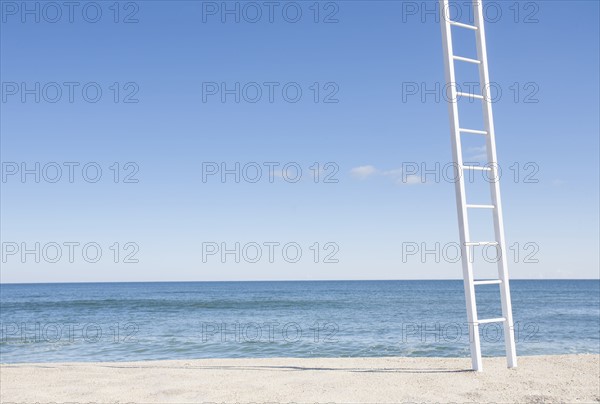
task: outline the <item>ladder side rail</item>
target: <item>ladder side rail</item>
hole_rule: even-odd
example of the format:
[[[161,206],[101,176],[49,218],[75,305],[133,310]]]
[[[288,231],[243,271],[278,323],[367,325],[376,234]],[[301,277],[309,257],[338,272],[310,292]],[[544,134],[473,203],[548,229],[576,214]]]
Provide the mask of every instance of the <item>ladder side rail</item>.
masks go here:
[[[481,349],[474,287],[472,265],[467,244],[469,240],[469,230],[466,203],[466,198],[463,169],[462,151],[461,144],[458,108],[458,94],[456,84],[453,56],[452,35],[448,4],[448,0],[439,0],[440,10],[440,22],[442,33],[442,39],[444,51],[445,76],[446,82],[450,87],[451,99],[448,103],[448,108],[450,119],[452,150],[454,163],[459,168],[459,177],[455,184],[456,199],[461,249],[461,255],[467,315],[469,326],[470,347],[473,370],[482,371]]]
[[[473,7],[475,24],[478,28],[476,37],[478,59],[482,62],[478,65],[483,98],[482,105],[485,126],[488,133],[487,138],[487,152],[488,160],[492,168],[491,174],[490,189],[492,197],[492,202],[495,207],[494,218],[494,231],[500,254],[498,265],[501,292],[502,314],[504,320],[504,335],[508,368],[512,368],[517,366],[516,350],[514,336],[514,327],[510,294],[506,244],[505,240],[500,192],[495,136],[495,130],[493,120],[492,103],[488,65],[483,12],[481,0],[473,0]]]

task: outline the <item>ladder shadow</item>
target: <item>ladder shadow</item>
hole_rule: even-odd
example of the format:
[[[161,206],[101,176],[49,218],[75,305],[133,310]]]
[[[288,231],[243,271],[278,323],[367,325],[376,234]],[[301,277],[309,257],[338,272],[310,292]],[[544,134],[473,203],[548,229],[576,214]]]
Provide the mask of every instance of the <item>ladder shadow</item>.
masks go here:
[[[254,366],[243,365],[237,366],[220,366],[209,365],[205,366],[162,366],[156,367],[162,369],[197,370],[226,370],[249,371],[283,371],[287,372],[310,371],[345,372],[352,373],[447,373],[463,373],[474,372],[469,368],[462,369],[442,368],[419,368],[399,367],[373,368],[315,367],[293,366],[258,365]],[[99,365],[105,367],[121,369],[126,368],[144,368],[148,369],[153,367],[139,366]]]

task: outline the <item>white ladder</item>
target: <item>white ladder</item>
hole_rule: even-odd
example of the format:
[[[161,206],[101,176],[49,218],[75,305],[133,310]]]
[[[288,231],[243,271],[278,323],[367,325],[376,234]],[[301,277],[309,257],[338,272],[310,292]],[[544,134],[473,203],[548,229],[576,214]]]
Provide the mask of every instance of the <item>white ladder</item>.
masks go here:
[[[449,110],[454,164],[460,168],[460,178],[455,183],[461,247],[465,295],[469,328],[472,365],[473,370],[482,371],[482,366],[479,325],[489,323],[503,323],[508,368],[516,367],[517,363],[507,261],[497,164],[496,149],[487,58],[483,13],[481,0],[472,0],[474,26],[450,20],[449,0],[439,0],[440,10],[440,20],[444,50],[445,76],[450,92]],[[498,279],[486,280],[474,280],[470,246],[494,245],[499,248]],[[490,186],[492,205],[473,205],[467,203],[465,189],[464,171],[476,169],[491,171]],[[501,294],[502,318],[478,319],[475,295],[475,286],[489,284],[499,284]],[[469,209],[493,209],[495,241],[472,241],[469,236],[469,228],[468,213]],[[462,134],[473,135],[482,135],[486,137],[488,166],[472,166],[464,165],[462,152],[461,139]],[[481,100],[485,130],[460,128],[457,100],[462,97]],[[459,92],[456,85],[455,63],[470,63],[478,65],[481,94]],[[452,29],[453,25],[457,29],[475,30],[477,53],[477,60],[453,54]]]

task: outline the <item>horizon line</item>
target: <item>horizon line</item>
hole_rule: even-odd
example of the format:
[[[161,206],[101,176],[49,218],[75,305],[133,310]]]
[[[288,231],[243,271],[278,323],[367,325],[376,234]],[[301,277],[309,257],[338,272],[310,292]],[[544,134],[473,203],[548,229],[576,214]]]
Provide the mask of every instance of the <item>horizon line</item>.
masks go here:
[[[225,283],[256,282],[377,282],[388,281],[392,282],[401,281],[459,281],[464,282],[464,280],[459,278],[451,278],[447,279],[323,279],[307,280],[305,279],[279,280],[192,280],[160,281],[84,281],[40,282],[0,282],[0,286],[5,285],[40,285],[63,284],[99,284],[136,283]],[[509,283],[513,281],[558,281],[562,280],[567,281],[600,281],[600,278],[518,278],[516,279],[510,279]]]

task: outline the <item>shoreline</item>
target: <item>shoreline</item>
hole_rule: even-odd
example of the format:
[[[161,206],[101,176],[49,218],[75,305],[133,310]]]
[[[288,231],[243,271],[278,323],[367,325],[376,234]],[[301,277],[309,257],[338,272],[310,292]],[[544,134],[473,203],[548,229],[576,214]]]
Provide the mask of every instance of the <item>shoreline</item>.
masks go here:
[[[119,402],[154,403],[263,402],[330,403],[469,402],[600,402],[600,355],[595,354],[521,356],[517,369],[507,369],[505,357],[483,358],[484,372],[472,372],[469,358],[399,357],[351,358],[258,358],[171,360],[128,362],[85,362],[0,364],[0,402]]]

